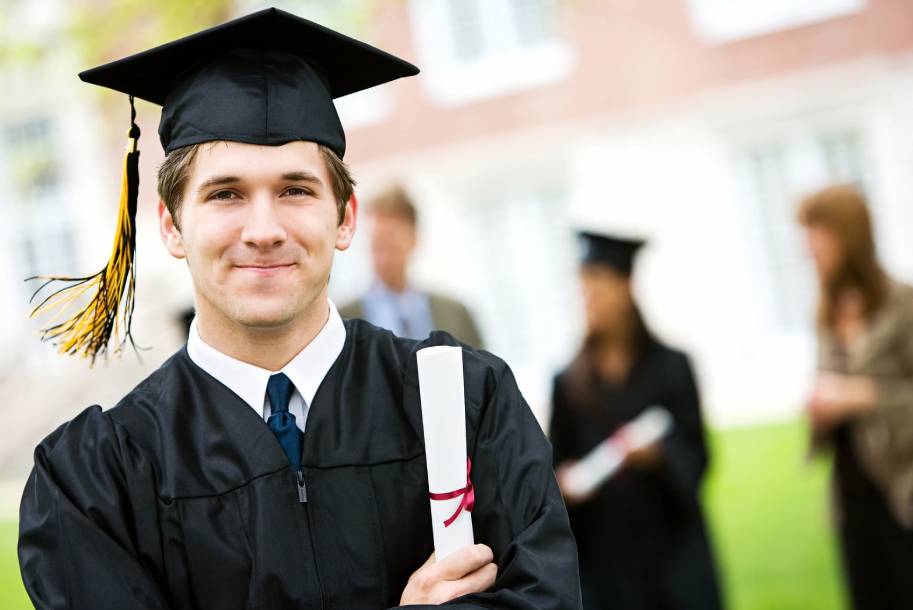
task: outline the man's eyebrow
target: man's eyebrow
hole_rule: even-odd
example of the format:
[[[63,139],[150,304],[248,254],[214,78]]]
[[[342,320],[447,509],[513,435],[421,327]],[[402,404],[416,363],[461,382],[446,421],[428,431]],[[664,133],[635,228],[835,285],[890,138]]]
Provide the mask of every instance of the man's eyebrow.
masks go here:
[[[241,182],[240,176],[224,175],[222,176],[215,176],[206,180],[200,184],[197,190],[199,194],[213,186],[217,186]]]
[[[232,175],[219,175],[209,178],[201,183],[197,189],[198,193],[202,193],[212,187],[238,183],[243,181],[240,177]],[[312,183],[317,186],[323,186],[323,182],[313,173],[306,171],[294,171],[285,173],[281,175],[281,180],[288,182],[307,182]]]
[[[322,187],[323,184],[319,177],[312,173],[307,171],[295,171],[283,174],[281,177],[283,181],[294,182],[310,182]]]

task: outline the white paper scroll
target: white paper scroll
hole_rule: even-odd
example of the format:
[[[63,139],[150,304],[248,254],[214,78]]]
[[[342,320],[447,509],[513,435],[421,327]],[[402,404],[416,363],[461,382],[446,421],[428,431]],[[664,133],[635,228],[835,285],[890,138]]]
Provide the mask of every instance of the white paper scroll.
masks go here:
[[[562,485],[568,493],[579,496],[588,495],[614,474],[621,466],[628,452],[643,448],[659,440],[667,434],[673,425],[673,418],[665,408],[654,406],[647,409],[636,418],[618,430],[610,437],[602,442],[567,470],[564,474]]]
[[[464,389],[461,347],[436,346],[423,349],[417,352],[418,375],[429,487],[429,492],[441,494],[465,488],[467,483],[467,460]],[[463,510],[449,526],[445,527],[445,523],[460,506],[463,496],[447,500],[430,500],[434,543],[437,561],[464,547],[474,544],[471,513]]]

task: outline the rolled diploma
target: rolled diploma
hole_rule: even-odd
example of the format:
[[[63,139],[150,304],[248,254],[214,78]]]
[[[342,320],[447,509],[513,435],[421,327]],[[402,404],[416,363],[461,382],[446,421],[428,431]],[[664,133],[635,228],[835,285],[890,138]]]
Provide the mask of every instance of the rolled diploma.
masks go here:
[[[467,461],[464,390],[462,360],[462,348],[449,346],[436,346],[418,350],[417,355],[418,374],[426,456],[429,492],[445,493],[464,488],[467,482]],[[430,500],[433,536],[436,555],[436,559],[440,560],[463,547],[474,544],[471,514],[464,510],[448,528],[443,524],[457,509],[464,497],[460,496],[449,500]]]
[[[563,483],[567,491],[576,495],[585,495],[591,493],[619,469],[629,451],[643,448],[659,440],[666,435],[672,426],[672,417],[666,409],[653,405],[601,443],[567,470],[564,476]]]

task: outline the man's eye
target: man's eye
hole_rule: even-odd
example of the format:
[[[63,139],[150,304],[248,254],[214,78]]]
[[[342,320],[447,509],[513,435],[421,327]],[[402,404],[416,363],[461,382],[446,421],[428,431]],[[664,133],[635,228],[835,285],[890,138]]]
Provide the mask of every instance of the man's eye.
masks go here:
[[[285,195],[294,197],[299,196],[310,196],[313,194],[311,190],[301,187],[291,187],[285,191]]]
[[[208,199],[215,200],[229,200],[238,198],[237,194],[232,191],[226,190],[221,190],[223,191],[218,191],[210,195]]]

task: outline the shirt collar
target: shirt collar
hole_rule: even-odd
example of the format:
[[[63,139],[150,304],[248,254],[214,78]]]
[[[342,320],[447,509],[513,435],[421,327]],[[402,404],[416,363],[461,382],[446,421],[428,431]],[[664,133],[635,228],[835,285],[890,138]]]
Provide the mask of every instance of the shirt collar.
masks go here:
[[[279,371],[273,372],[233,358],[208,345],[200,338],[195,317],[191,324],[187,344],[188,355],[194,363],[231,390],[258,413],[262,414],[268,379],[273,374],[281,372],[287,375],[301,395],[306,405],[310,406],[316,392],[331,367],[343,349],[346,336],[345,327],[334,303],[328,299],[329,315],[327,322],[313,340]]]
[[[414,304],[420,297],[420,293],[416,292],[412,287],[407,285],[402,292],[397,292],[391,289],[380,279],[376,278],[369,290],[369,294],[375,297],[395,302],[406,305]]]

